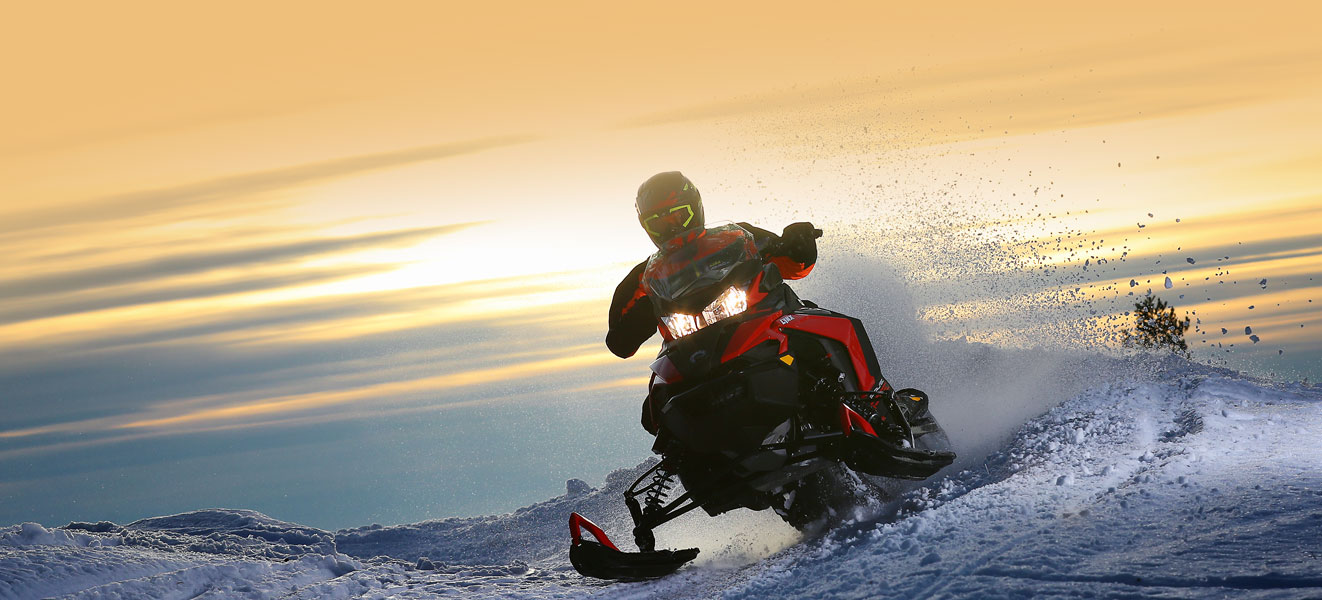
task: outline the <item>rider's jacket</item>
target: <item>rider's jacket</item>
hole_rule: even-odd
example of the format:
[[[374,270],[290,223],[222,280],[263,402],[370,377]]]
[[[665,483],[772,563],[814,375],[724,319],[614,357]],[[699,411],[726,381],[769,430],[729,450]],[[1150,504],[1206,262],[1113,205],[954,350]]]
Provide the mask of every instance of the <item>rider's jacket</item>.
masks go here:
[[[604,341],[613,354],[623,358],[629,357],[662,326],[643,284],[642,276],[648,260],[643,260],[630,271],[617,287],[614,293],[608,317],[608,332]],[[814,267],[817,253],[813,236],[795,236],[793,243],[780,244],[781,236],[743,222],[736,224],[751,234],[765,261],[777,265],[783,278],[787,280],[800,279],[808,275]],[[785,228],[788,233],[799,223]],[[812,231],[810,224],[805,229]]]

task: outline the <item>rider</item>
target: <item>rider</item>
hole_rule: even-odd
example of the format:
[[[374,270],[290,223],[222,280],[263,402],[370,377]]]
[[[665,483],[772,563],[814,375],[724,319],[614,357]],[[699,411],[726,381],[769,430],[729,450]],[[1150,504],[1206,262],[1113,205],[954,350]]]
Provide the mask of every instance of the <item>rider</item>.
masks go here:
[[[658,173],[646,181],[638,189],[636,204],[639,221],[660,252],[677,248],[706,234],[703,206],[696,186],[678,171]],[[631,357],[643,343],[659,330],[661,324],[642,279],[648,260],[644,260],[634,267],[615,290],[608,318],[609,329],[605,341],[611,351],[622,358]],[[785,227],[781,236],[742,222],[738,226],[751,234],[765,261],[777,266],[783,279],[802,279],[813,269],[817,256],[814,225],[807,222],[794,223]],[[643,403],[642,426],[655,435],[659,428],[648,397]]]
[[[642,184],[637,193],[636,206],[639,222],[659,250],[674,245],[681,245],[705,234],[704,214],[700,195],[694,184],[677,170],[654,175]],[[623,359],[632,356],[643,343],[658,331],[659,321],[642,281],[642,276],[647,263],[646,259],[633,268],[615,290],[608,318],[608,331],[605,341],[610,351]],[[815,264],[817,253],[813,224],[806,222],[793,223],[785,227],[781,236],[742,222],[736,225],[751,233],[766,262],[776,264],[785,280],[801,279],[810,273]]]

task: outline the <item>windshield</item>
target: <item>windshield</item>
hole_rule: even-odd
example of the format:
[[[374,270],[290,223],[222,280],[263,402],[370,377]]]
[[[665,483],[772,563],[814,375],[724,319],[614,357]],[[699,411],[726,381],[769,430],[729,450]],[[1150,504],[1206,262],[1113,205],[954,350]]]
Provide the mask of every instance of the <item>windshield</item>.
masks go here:
[[[692,304],[703,305],[722,290],[712,288],[723,281],[738,265],[760,260],[752,235],[736,225],[730,224],[707,229],[697,239],[675,246],[668,246],[651,257],[644,272],[643,280],[648,293],[660,307]]]

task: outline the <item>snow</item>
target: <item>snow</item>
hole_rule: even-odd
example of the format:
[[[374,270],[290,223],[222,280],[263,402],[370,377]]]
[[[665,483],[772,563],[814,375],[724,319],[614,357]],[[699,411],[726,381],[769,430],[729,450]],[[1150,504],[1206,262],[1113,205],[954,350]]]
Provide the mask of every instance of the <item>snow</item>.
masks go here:
[[[507,514],[384,527],[376,525],[332,532],[290,523],[247,510],[209,509],[129,523],[72,523],[58,528],[29,522],[0,528],[0,598],[344,598],[751,598],[1314,598],[1322,596],[1322,486],[1322,389],[1304,384],[1272,384],[1172,359],[1148,370],[1116,367],[1114,375],[1029,420],[989,455],[960,463],[967,468],[910,488],[888,486],[888,494],[827,531],[804,538],[769,514],[738,511],[714,518],[696,512],[657,530],[662,547],[701,546],[700,560],[671,576],[650,582],[620,583],[583,579],[567,564],[567,515],[576,509],[601,524],[623,548],[630,549],[629,522],[618,493],[651,463],[616,471],[598,489],[580,480],[567,481],[566,494]]]

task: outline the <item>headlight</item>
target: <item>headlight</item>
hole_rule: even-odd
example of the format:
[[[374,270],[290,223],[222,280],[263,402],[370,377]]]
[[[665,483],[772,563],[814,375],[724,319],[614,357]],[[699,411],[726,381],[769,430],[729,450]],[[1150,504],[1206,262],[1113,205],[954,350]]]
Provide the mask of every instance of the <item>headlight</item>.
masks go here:
[[[747,308],[747,292],[741,289],[730,287],[719,297],[702,310],[701,315],[671,314],[661,318],[674,339],[680,338],[721,320],[744,312]]]
[[[747,295],[745,291],[731,286],[724,293],[705,308],[702,313],[702,320],[708,325],[715,322],[743,312],[747,309]]]

